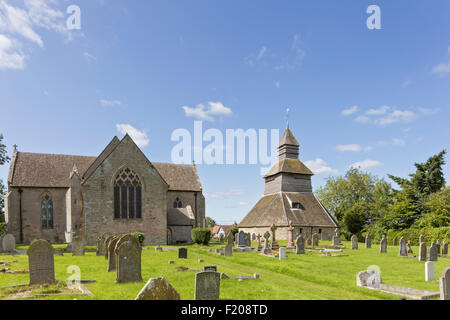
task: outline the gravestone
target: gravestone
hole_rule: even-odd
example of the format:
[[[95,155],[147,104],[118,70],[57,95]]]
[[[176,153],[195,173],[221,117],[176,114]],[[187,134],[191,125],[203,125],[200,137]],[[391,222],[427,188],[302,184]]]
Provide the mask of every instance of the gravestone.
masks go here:
[[[372,270],[367,270],[365,271],[359,272],[356,277],[357,279],[357,286],[359,287],[363,287],[376,288],[376,289],[380,288],[380,287],[382,283],[381,275],[378,271]]]
[[[312,244],[313,248],[318,246],[319,244],[319,234],[315,233],[312,236]]]
[[[222,233],[220,233],[219,236],[219,242],[222,243],[223,243],[223,242],[225,238],[224,234]]]
[[[233,256],[232,255],[233,249],[233,245],[228,243],[225,247],[224,252],[224,256],[227,257]]]
[[[7,234],[3,236],[1,241],[2,243],[2,247],[3,251],[8,252],[14,251],[16,247],[16,243],[15,238],[12,234]]]
[[[435,271],[435,266],[434,262],[431,262],[429,261],[425,263],[425,281],[431,281],[435,279],[434,275]]]
[[[396,237],[394,237],[393,242],[393,246],[397,246],[398,244],[398,238]]]
[[[277,227],[273,223],[271,227],[270,229],[272,233],[272,239],[271,248],[273,251],[277,251],[279,248],[279,246],[277,242],[276,241],[276,233]]]
[[[109,241],[108,248],[108,272],[110,272],[116,270],[116,262],[115,247],[117,243],[120,238],[118,237],[114,237]]]
[[[204,271],[207,272],[205,271],[212,272],[217,272],[217,266],[204,266]]]
[[[271,252],[271,247],[269,245],[270,232],[266,231],[263,236],[265,240],[264,243],[263,253],[266,254]]]
[[[2,243],[3,236],[0,236],[0,252],[3,252],[3,248]]]
[[[386,236],[383,236],[383,237],[380,243],[380,253],[387,253],[387,241]]]
[[[258,232],[258,235],[256,237],[258,245],[257,244],[257,249],[256,249],[258,252],[262,250],[261,241],[261,237],[262,237]]]
[[[445,268],[447,269],[443,270],[442,276],[440,279],[440,300],[450,300],[450,268]]]
[[[332,240],[333,246],[337,246],[340,245],[340,241],[339,236],[335,235],[334,234]]]
[[[358,239],[356,235],[352,235],[351,240],[351,249],[353,250],[357,250],[358,248]]]
[[[54,252],[53,248],[50,243],[44,240],[34,240],[31,244],[27,251],[28,258],[29,262],[30,285],[48,283],[55,283],[54,258]]]
[[[425,242],[425,240],[424,235],[420,235],[419,240],[419,244],[423,242]]]
[[[310,237],[308,237],[308,239],[306,241],[307,245],[310,246],[312,245],[312,241]]]
[[[409,254],[413,254],[413,251],[411,246],[411,242],[412,241],[408,240],[407,247],[407,253]]]
[[[438,259],[438,254],[437,247],[435,243],[432,243],[430,247],[429,257],[429,261],[437,261]]]
[[[84,256],[84,237],[81,235],[74,235],[72,238],[72,256]]]
[[[419,261],[427,261],[427,247],[425,242],[421,242],[419,248],[419,258],[418,256]]]
[[[246,233],[245,236],[245,246],[247,247],[251,247],[251,237],[250,233]]]
[[[251,237],[252,241],[255,241],[256,239],[256,234],[254,233],[253,232]]]
[[[279,260],[285,260],[286,258],[286,248],[284,247],[280,247],[279,250]]]
[[[399,256],[407,256],[407,254],[406,241],[404,237],[402,237],[401,236],[400,241]]]
[[[297,237],[296,242],[296,254],[305,254],[305,241],[303,237],[301,235]]]
[[[235,240],[236,246],[238,246],[239,240],[239,232],[235,234]]]
[[[178,258],[181,259],[187,259],[187,248],[179,248],[178,251]]]
[[[105,248],[105,259],[108,260],[108,256],[109,252],[108,250],[110,241],[115,237],[113,236],[107,236],[105,239],[104,246],[105,244],[104,250]]]
[[[245,236],[246,238],[244,231],[240,230],[242,231],[239,231],[238,236],[238,246],[241,247],[245,247],[246,245],[246,241]]]
[[[200,272],[195,275],[195,295],[194,300],[218,300],[220,295],[220,273],[216,272],[208,271],[203,271],[205,272]]]
[[[96,256],[103,256],[104,254],[104,235],[101,236],[97,238],[96,247]]]
[[[180,300],[180,296],[178,293],[170,284],[165,278],[159,277],[161,278],[151,278],[142,289],[137,296],[135,300]]]
[[[292,222],[293,221],[289,220],[289,226],[287,230],[288,232],[288,241],[287,248],[294,248],[295,246],[293,236],[294,227],[292,226]]]
[[[116,283],[123,283],[142,282],[141,269],[141,254],[142,248],[133,241],[124,241],[126,242],[119,243],[119,247],[115,249],[115,253],[117,258],[116,277]]]
[[[442,255],[441,254],[441,241],[439,238],[436,242],[437,252],[438,256]]]
[[[443,243],[442,250],[442,256],[447,256],[448,254],[448,244],[446,241]]]
[[[371,239],[370,234],[367,234],[365,238],[365,247],[369,249],[371,248]]]

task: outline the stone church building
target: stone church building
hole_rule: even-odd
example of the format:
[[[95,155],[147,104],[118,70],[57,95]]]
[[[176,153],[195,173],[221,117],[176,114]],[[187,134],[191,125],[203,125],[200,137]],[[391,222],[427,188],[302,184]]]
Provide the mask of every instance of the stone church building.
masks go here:
[[[292,222],[294,240],[301,234],[306,239],[311,238],[313,233],[318,233],[322,240],[330,240],[339,226],[333,217],[314,195],[312,190],[311,178],[313,174],[309,168],[299,160],[299,144],[291,131],[288,125],[278,146],[278,162],[265,174],[265,188],[263,196],[239,224],[239,229],[247,233],[263,234],[270,229],[272,224],[278,227],[276,234],[276,240],[287,240],[289,223]]]
[[[74,232],[83,234],[88,245],[95,245],[98,236],[105,233],[118,234],[138,231],[145,234],[145,244],[166,244],[191,242],[191,228],[204,224],[205,216],[205,199],[202,192],[202,186],[195,165],[184,165],[150,162],[128,134],[121,141],[115,136],[98,157],[30,153],[13,151],[8,179],[8,192],[5,199],[5,214],[8,232],[14,235],[17,242],[27,244],[36,239],[44,239],[54,243],[69,242]]]

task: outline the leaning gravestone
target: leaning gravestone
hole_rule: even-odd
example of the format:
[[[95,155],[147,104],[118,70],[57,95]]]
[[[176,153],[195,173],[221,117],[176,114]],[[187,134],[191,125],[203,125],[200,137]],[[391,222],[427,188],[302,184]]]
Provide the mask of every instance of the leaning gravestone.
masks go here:
[[[246,236],[244,232],[244,231],[240,230],[242,231],[239,231],[238,236],[238,246],[241,247],[245,247],[246,245]]]
[[[142,282],[141,269],[141,254],[142,248],[133,241],[124,241],[126,242],[119,243],[119,247],[115,249],[115,252],[117,259],[116,283],[121,283]]]
[[[208,271],[203,272],[196,273],[195,280],[195,300],[218,300],[220,295],[220,273],[216,272]]]
[[[404,237],[401,237],[400,241],[399,256],[407,256],[407,254],[406,241]]]
[[[450,268],[447,268],[443,271],[442,276],[439,281],[440,283],[440,300],[450,300]]]
[[[367,234],[365,238],[365,247],[369,249],[370,247],[371,249],[371,239],[370,234]]]
[[[357,250],[358,248],[358,239],[356,235],[352,235],[351,240],[351,249],[353,250]]]
[[[296,254],[305,254],[305,241],[303,237],[301,235],[297,237],[296,242]]]
[[[14,251],[16,247],[16,243],[15,238],[12,234],[7,234],[3,236],[1,241],[2,243],[2,247],[3,251],[8,252]]]
[[[438,254],[437,247],[435,243],[432,243],[430,247],[429,260],[430,261],[437,261],[438,259]]]
[[[286,248],[284,247],[280,247],[279,250],[279,260],[286,260]]]
[[[318,246],[319,244],[319,234],[315,233],[312,236],[312,244],[313,248]]]
[[[84,256],[84,239],[82,235],[74,235],[72,239],[72,256]]]
[[[165,278],[151,278],[142,289],[137,296],[135,300],[180,300],[180,296],[178,293],[170,284]]]
[[[116,270],[116,261],[115,248],[117,243],[120,238],[119,237],[115,237],[109,241],[108,248],[108,272],[110,272]]]
[[[178,251],[178,258],[181,259],[187,259],[187,248],[179,248]]]
[[[383,237],[380,243],[380,253],[387,253],[387,241],[386,236],[383,236]]]
[[[446,241],[443,243],[442,250],[442,256],[447,256],[448,254],[448,244]]]
[[[419,258],[418,256],[419,261],[426,261],[427,259],[427,247],[425,242],[421,242],[419,248]]]
[[[34,240],[31,244],[27,251],[29,263],[30,285],[48,283],[55,283],[54,258],[54,252],[53,248],[50,243],[44,240]]]
[[[435,279],[434,275],[435,271],[435,267],[434,262],[429,261],[425,263],[425,281],[431,281]]]

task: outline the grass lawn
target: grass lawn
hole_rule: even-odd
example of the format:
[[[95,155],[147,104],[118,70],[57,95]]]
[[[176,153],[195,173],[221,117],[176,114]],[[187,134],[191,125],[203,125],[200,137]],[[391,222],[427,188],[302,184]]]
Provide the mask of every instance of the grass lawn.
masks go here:
[[[216,265],[219,272],[223,272],[230,276],[248,276],[258,273],[261,278],[241,281],[234,279],[221,279],[220,298],[228,300],[301,300],[305,299],[326,300],[334,300],[401,299],[397,296],[363,288],[356,287],[356,274],[370,266],[375,265],[380,267],[383,283],[439,292],[438,280],[443,270],[450,265],[450,258],[440,258],[435,264],[435,281],[425,282],[425,273],[424,262],[419,262],[417,258],[398,257],[398,247],[388,247],[388,254],[379,254],[379,245],[374,245],[372,249],[365,249],[361,242],[358,250],[345,249],[343,253],[349,255],[342,257],[327,257],[312,253],[301,255],[289,252],[286,260],[281,261],[277,259],[262,256],[257,253],[233,253],[232,257],[226,258],[208,250],[224,246],[217,244],[202,247],[197,245],[182,246],[188,248],[188,259],[178,259],[177,246],[172,246],[173,250],[167,250],[157,253],[153,247],[144,247],[142,254],[142,275],[145,282],[129,284],[115,284],[115,272],[107,272],[107,261],[102,257],[97,257],[94,252],[86,252],[85,257],[72,257],[69,252],[62,256],[55,256],[55,265],[56,279],[66,281],[69,276],[66,269],[73,264],[81,267],[81,280],[97,280],[85,285],[95,296],[85,296],[63,295],[42,297],[46,299],[106,299],[123,300],[134,299],[149,278],[156,277],[165,277],[178,292],[183,300],[192,300],[194,296],[195,273],[206,265]],[[10,274],[0,272],[0,287],[10,286],[29,283],[29,273]],[[23,255],[0,255],[0,262],[10,262],[10,270],[28,269],[28,257]],[[4,298],[10,290],[0,290],[0,299]],[[189,271],[176,271],[180,267],[188,267]],[[414,254],[418,254],[418,247],[413,247]],[[347,248],[351,247],[350,242],[344,242]],[[65,245],[55,245],[54,248],[63,248]],[[168,260],[174,260],[175,264],[168,264]],[[280,245],[285,245],[287,241],[280,241]],[[199,264],[198,260],[203,258],[204,262]],[[27,248],[19,245],[18,250]],[[331,244],[322,240],[321,244]]]

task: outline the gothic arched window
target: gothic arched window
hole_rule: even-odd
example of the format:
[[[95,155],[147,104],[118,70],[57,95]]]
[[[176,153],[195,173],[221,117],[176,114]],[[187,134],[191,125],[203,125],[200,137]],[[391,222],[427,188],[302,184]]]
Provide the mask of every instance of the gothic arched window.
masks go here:
[[[179,199],[178,197],[177,197],[174,202],[173,206],[175,207],[173,208],[182,208],[182,203]]]
[[[45,195],[41,202],[41,213],[42,229],[53,229],[53,202],[49,194]]]
[[[114,219],[140,219],[142,215],[141,213],[142,209],[142,184],[137,174],[132,170],[128,168],[123,168],[117,175],[114,181]]]

